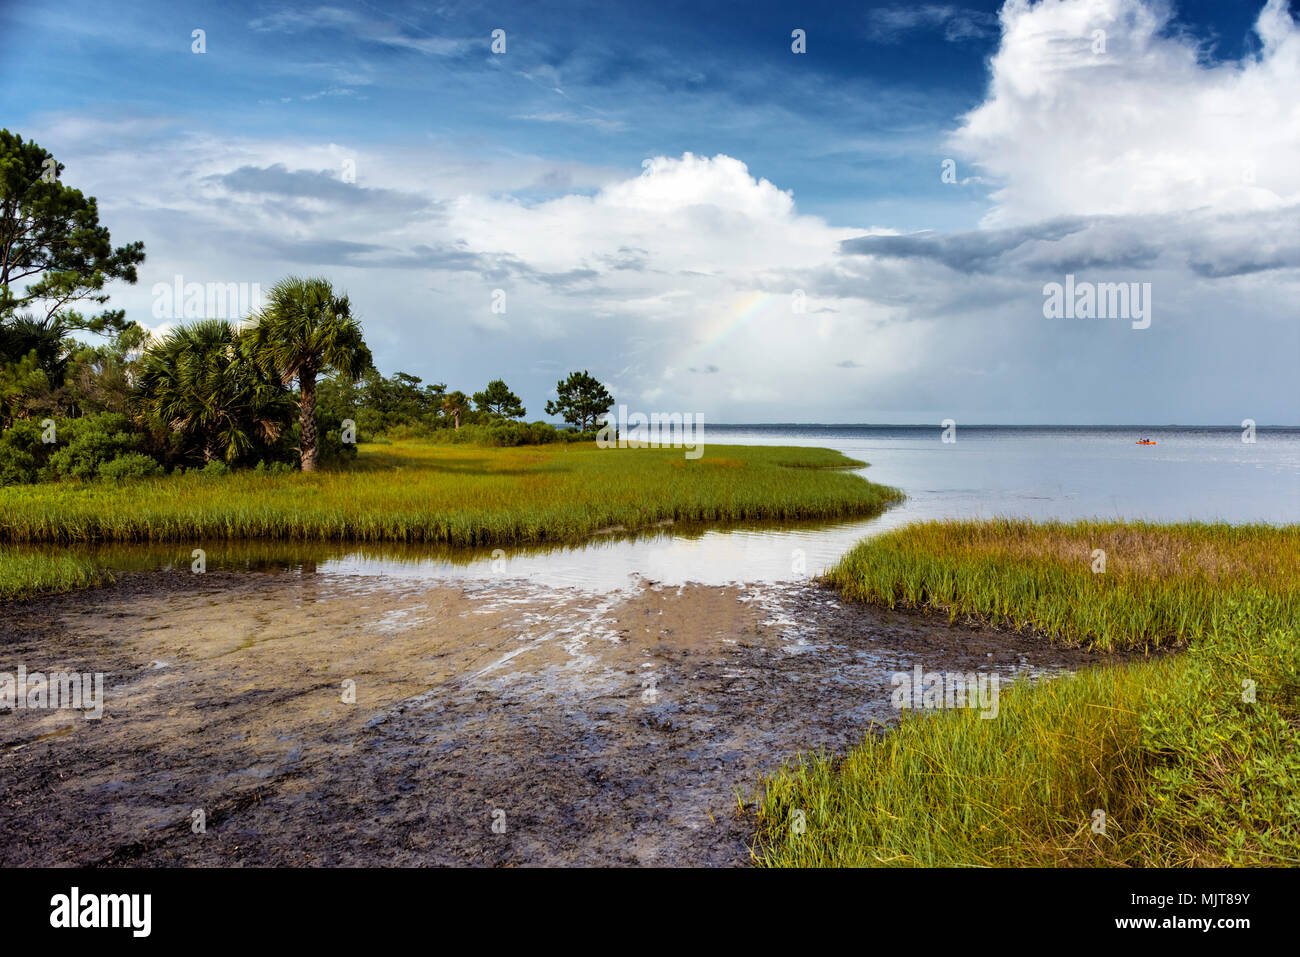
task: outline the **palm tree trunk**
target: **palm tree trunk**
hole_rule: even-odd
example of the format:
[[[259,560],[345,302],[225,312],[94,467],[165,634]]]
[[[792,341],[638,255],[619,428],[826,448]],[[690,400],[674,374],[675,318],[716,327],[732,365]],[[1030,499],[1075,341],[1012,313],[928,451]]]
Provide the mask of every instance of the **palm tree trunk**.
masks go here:
[[[301,467],[303,472],[314,472],[317,466],[317,451],[315,409],[316,394],[316,375],[314,370],[302,370],[299,375],[300,393],[300,435]]]

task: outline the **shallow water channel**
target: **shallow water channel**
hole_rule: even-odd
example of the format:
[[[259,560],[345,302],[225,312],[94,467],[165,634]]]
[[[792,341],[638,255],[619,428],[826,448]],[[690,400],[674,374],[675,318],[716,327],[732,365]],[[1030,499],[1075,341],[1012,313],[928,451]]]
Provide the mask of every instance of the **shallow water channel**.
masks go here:
[[[892,674],[922,669],[1034,677],[1084,665],[1092,656],[1027,638],[844,603],[809,579],[882,522],[834,525],[698,530],[664,528],[649,536],[609,535],[583,546],[443,553],[432,549],[205,544],[206,572],[193,573],[190,547],[118,548],[94,553],[120,575],[109,587],[7,606],[0,630],[0,670],[103,672],[103,716],[95,721],[69,709],[0,712],[0,864],[208,865],[461,864],[745,864],[754,820],[737,809],[757,794],[764,775],[805,750],[844,752],[876,724],[894,721]]]

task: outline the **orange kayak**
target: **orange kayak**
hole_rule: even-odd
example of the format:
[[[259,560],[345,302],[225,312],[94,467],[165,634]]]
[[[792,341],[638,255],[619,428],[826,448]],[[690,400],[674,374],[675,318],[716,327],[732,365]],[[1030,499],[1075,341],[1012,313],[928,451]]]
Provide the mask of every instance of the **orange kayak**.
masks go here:
[[[1142,445],[1155,445],[1158,443],[1153,440],[1138,440],[1135,444]]]

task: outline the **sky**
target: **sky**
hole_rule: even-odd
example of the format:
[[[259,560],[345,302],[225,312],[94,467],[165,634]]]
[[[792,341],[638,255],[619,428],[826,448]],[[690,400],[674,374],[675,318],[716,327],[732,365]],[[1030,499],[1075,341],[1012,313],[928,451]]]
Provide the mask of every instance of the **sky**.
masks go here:
[[[370,3],[0,3],[0,125],[35,140],[65,165],[62,180],[94,196],[116,243],[143,240],[147,256],[136,285],[115,284],[111,304],[160,334],[186,318],[163,293],[177,282],[268,287],[286,275],[324,275],[349,295],[381,372],[403,371],[471,393],[503,377],[537,420],[560,377],[589,369],[632,411],[700,413],[706,422],[987,423],[1300,424],[1300,14],[1289,0],[1009,0],[1005,3]],[[1054,284],[1080,298],[1102,285],[1098,318],[1047,314]]]

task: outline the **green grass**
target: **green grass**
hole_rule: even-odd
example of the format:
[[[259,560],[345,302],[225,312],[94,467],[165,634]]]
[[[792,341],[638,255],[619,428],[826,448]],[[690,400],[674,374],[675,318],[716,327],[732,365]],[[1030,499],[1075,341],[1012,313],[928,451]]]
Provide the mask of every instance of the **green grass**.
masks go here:
[[[1291,618],[1300,617],[1300,526],[1197,524],[1165,525],[1107,522],[1049,523],[1001,520],[921,523],[859,543],[825,577],[849,600],[941,612],[951,620],[967,618],[1011,628],[1025,628],[1059,640],[1101,648],[1154,648],[1191,641],[1215,627],[1232,595],[1257,586],[1265,589]],[[1095,549],[1105,552],[1105,573],[1093,573]]]
[[[680,449],[598,449],[593,443],[515,448],[440,446],[412,441],[361,447],[356,463],[347,470],[270,475],[244,471],[216,477],[188,474],[116,484],[67,482],[8,487],[0,498],[0,542],[11,544],[177,543],[195,546],[212,541],[411,543],[456,547],[574,542],[609,528],[635,532],[663,524],[819,520],[874,515],[903,497],[896,490],[873,484],[848,470],[865,464],[829,450],[779,447],[708,446],[702,458],[688,461]],[[36,567],[11,549],[0,549],[0,579],[19,582],[2,596],[22,596],[20,570]]]
[[[40,554],[0,548],[0,601],[33,597],[96,586],[112,580],[112,575],[102,566],[93,560],[69,554]]]
[[[1003,689],[997,718],[983,719],[976,710],[904,713],[900,723],[837,759],[816,755],[798,760],[768,781],[758,810],[755,861],[768,866],[1179,866],[1300,865],[1300,617],[1297,613],[1297,529],[1214,525],[955,523],[917,525],[860,544],[827,576],[847,597],[1036,630],[1048,638],[1110,649],[1186,645],[1178,654],[1085,670],[1077,675]],[[1107,550],[1106,574],[1091,573],[1093,547]],[[1105,834],[1091,828],[1095,809],[1106,812]],[[805,832],[790,827],[796,811],[804,812]]]

